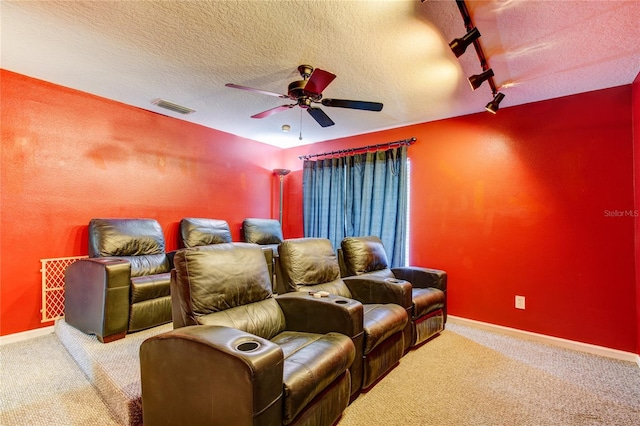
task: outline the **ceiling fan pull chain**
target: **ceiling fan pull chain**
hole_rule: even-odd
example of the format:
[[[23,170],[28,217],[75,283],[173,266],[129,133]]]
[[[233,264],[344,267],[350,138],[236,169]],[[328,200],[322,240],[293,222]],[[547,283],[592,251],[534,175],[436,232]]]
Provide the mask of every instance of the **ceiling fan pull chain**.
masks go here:
[[[303,139],[302,134],[302,109],[300,109],[300,127],[299,140],[301,140]]]

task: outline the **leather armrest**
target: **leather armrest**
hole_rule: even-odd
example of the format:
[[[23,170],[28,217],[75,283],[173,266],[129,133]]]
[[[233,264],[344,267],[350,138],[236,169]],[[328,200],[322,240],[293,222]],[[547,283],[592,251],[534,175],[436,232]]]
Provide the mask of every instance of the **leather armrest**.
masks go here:
[[[174,267],[174,258],[177,251],[178,250],[174,250],[166,253],[170,265],[170,269],[173,269]]]
[[[250,424],[261,425],[282,424],[283,352],[275,343],[243,331],[227,327],[198,325],[178,329],[152,337],[144,341],[140,348],[140,357],[143,415],[146,424]]]
[[[393,303],[401,306],[406,309],[412,308],[412,284],[404,280],[367,275],[367,276],[360,275],[343,278],[344,283],[346,284],[352,294],[353,298],[363,303],[368,304],[381,303],[379,304]]]
[[[355,300],[335,295],[324,297],[316,298],[307,292],[296,292],[283,294],[275,297],[285,316],[287,330],[325,334],[329,332],[337,332],[352,338],[360,335],[363,331],[363,307],[361,303]]]
[[[69,324],[88,334],[95,334],[101,342],[110,341],[109,336],[127,333],[129,318],[131,266],[129,262],[120,258],[98,258],[81,259],[68,266],[65,272],[65,321]]]
[[[446,292],[447,284],[447,273],[442,270],[427,268],[412,266],[408,267],[400,267],[391,269],[396,278],[408,281],[412,284],[413,287],[420,288],[437,288]]]
[[[171,270],[170,287],[172,310],[173,327],[176,329],[187,326],[191,326],[198,325],[192,310],[190,290],[187,286],[179,286],[177,282],[177,274],[175,268]]]

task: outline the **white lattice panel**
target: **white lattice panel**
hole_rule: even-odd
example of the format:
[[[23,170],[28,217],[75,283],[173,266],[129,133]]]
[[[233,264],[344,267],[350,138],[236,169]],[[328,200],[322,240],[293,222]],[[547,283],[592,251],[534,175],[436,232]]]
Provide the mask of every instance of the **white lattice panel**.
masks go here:
[[[42,276],[42,310],[41,308],[42,317],[41,322],[49,322],[60,318],[64,316],[64,274],[67,267],[74,262],[79,259],[87,258],[87,256],[78,256],[74,257],[55,258],[47,259],[41,259],[42,266],[41,270]]]

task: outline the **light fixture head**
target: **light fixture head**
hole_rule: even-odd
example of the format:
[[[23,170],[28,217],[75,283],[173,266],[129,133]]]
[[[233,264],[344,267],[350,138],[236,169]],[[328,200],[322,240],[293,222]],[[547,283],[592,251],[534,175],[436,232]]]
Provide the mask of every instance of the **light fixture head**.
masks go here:
[[[478,29],[475,27],[468,31],[466,35],[461,38],[454,39],[449,45],[456,57],[460,57],[466,51],[467,47],[480,37],[481,35]]]
[[[287,124],[282,125],[282,128],[281,128],[283,132],[289,132],[291,128],[291,126]]]
[[[275,174],[282,177],[290,173],[290,170],[288,169],[275,169],[273,170],[274,174]]]
[[[475,90],[485,81],[494,76],[494,73],[492,69],[489,69],[480,74],[469,77],[469,82],[473,90]]]
[[[504,99],[505,95],[502,93],[497,93],[492,101],[487,104],[485,108],[489,112],[493,114],[496,114],[499,108],[499,106],[500,102]]]

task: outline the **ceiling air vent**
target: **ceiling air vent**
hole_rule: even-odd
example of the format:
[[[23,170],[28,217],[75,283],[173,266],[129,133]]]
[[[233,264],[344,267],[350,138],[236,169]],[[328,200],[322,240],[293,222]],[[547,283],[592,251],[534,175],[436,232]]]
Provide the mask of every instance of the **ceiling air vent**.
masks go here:
[[[161,99],[157,99],[151,102],[160,107],[182,114],[190,114],[196,112],[196,110],[183,106]]]

